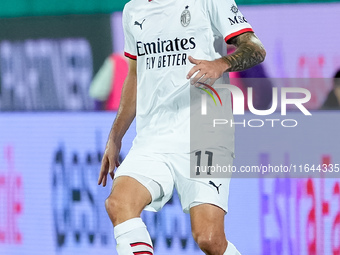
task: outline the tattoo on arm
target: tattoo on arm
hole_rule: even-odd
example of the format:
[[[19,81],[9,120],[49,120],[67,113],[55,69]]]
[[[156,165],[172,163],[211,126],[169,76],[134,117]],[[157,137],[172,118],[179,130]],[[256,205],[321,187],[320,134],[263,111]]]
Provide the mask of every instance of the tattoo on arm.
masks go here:
[[[262,44],[253,32],[248,32],[231,39],[230,43],[237,47],[236,51],[230,55],[222,57],[222,58],[230,67],[225,71],[229,72],[242,71],[246,69],[250,68],[264,61],[266,53],[264,48]]]

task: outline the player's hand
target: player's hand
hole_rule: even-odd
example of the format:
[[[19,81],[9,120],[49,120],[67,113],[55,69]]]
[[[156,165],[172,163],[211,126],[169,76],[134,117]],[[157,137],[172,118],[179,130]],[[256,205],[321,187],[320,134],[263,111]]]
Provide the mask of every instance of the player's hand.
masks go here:
[[[205,84],[212,85],[213,85],[216,80],[222,76],[224,72],[228,69],[228,65],[225,61],[221,59],[217,59],[212,61],[203,60],[199,60],[189,56],[189,58],[188,58],[191,63],[195,65],[189,72],[187,76],[187,79],[191,79],[191,84],[197,87],[199,87]],[[194,76],[195,72],[197,74]]]
[[[119,160],[119,154],[121,147],[121,140],[117,141],[114,141],[114,139],[109,137],[108,141],[107,142],[105,151],[102,160],[101,164],[101,168],[98,181],[98,185],[102,185],[104,187],[106,186],[107,180],[107,175],[110,174],[110,175],[113,180],[114,176],[114,169],[120,165]]]

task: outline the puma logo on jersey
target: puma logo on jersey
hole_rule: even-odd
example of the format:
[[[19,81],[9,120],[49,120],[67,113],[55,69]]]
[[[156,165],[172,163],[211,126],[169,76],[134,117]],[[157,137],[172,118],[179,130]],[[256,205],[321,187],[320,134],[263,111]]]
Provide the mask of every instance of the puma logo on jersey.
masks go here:
[[[219,187],[223,184],[219,184],[217,187],[216,184],[214,182],[210,181],[209,180],[209,184],[213,186],[217,189],[218,195],[219,193]]]
[[[145,19],[140,23],[137,21],[135,21],[134,25],[136,25],[140,26],[140,27],[142,31],[142,26],[145,20]]]

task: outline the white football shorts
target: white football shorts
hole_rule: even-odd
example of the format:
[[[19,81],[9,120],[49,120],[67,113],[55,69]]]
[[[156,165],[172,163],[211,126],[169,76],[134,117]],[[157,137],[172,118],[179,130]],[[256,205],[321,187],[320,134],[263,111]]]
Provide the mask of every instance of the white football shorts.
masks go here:
[[[199,178],[190,178],[190,159],[193,167],[196,165],[197,155],[197,151],[193,151],[190,158],[190,153],[158,153],[145,151],[138,149],[131,149],[130,151],[115,173],[115,179],[121,176],[128,176],[135,179],[148,189],[152,197],[152,202],[146,206],[145,210],[154,211],[158,211],[169,201],[172,196],[174,187],[176,188],[184,213],[189,213],[190,208],[194,206],[207,203],[215,205],[221,208],[227,213],[228,209],[229,184],[231,175],[225,178],[212,178],[205,172],[200,173]],[[225,148],[215,148],[209,150],[213,155],[214,164],[232,166],[233,160],[233,153]],[[204,153],[198,153],[204,155]]]

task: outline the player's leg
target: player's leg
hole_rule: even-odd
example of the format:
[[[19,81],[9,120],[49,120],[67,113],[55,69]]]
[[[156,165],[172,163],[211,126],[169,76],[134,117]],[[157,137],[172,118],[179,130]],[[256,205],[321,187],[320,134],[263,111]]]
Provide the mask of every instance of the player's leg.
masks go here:
[[[133,218],[140,217],[140,215],[145,206],[151,202],[151,195],[147,188],[135,179],[131,177],[127,176],[120,176],[114,180],[114,181],[111,193],[105,202],[106,209],[111,220],[114,226]]]
[[[227,241],[225,236],[224,227],[224,221],[225,211],[219,207],[211,204],[201,204],[190,208],[191,223],[192,229],[192,233],[195,240],[203,252],[208,255],[238,255],[240,254],[232,243]]]
[[[140,183],[134,178],[126,176],[122,176],[115,179],[111,193],[105,203],[106,209],[111,220],[114,226],[114,233],[117,244],[117,251],[119,255],[133,255],[133,252],[138,252],[145,251],[145,254],[153,254],[153,251],[151,239],[145,225],[141,219],[140,215],[145,206],[151,202],[151,195],[147,188]]]
[[[121,223],[130,219],[134,218],[139,217],[141,213],[145,206],[151,202],[151,195],[149,191],[139,182],[135,179],[131,177],[127,176],[120,176],[114,180],[111,193],[105,202],[105,206],[113,225],[116,226]]]
[[[181,154],[175,155],[176,159],[171,161],[173,168],[176,188],[178,192],[184,212],[189,212],[191,217],[192,229],[193,236],[198,245],[207,254],[222,255],[236,255],[240,254],[230,242],[227,242],[224,231],[224,219],[225,215],[228,210],[228,202],[230,179],[231,174],[227,173],[217,177],[213,172],[209,173],[203,172],[198,175],[195,167],[197,163],[197,153],[194,151],[189,154]],[[211,148],[209,151],[213,160],[212,164],[218,164],[220,166],[227,166],[232,165],[233,159],[231,152],[222,148]],[[209,165],[209,156],[206,160],[200,162],[201,166]],[[190,176],[190,170],[192,173]]]
[[[172,176],[167,166],[162,159],[152,153],[146,153],[139,150],[131,150],[117,170],[115,174],[115,178],[112,190],[110,195],[106,201],[106,208],[114,227],[114,233],[117,243],[117,250],[119,255],[148,254],[153,254],[151,239],[145,225],[141,220],[140,215],[143,209],[155,211],[160,210],[165,203],[171,198],[174,184]]]

